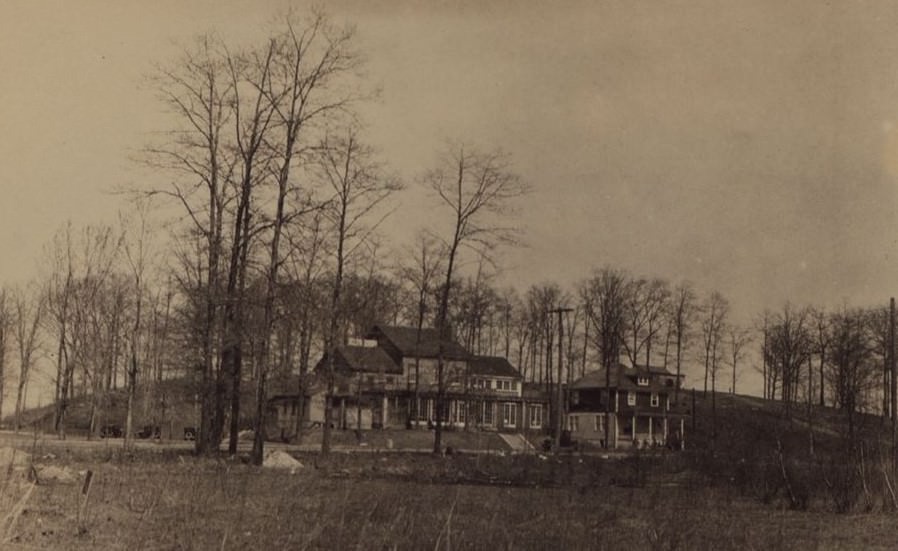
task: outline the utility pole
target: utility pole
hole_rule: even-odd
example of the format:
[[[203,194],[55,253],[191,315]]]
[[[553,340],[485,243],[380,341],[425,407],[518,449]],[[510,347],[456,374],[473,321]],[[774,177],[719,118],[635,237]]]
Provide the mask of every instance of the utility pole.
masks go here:
[[[890,413],[892,418],[892,466],[898,464],[898,416],[895,415],[898,410],[898,395],[896,395],[896,387],[898,387],[898,382],[895,378],[895,296],[889,299],[889,353],[886,355],[889,360],[890,395],[891,401],[891,409]]]
[[[560,448],[561,435],[563,428],[563,416],[564,411],[563,404],[562,377],[563,355],[564,332],[563,313],[574,311],[572,308],[564,307],[559,307],[549,311],[549,313],[557,313],[558,317],[559,339],[559,349],[556,386],[555,422],[553,439],[554,449],[557,450]]]

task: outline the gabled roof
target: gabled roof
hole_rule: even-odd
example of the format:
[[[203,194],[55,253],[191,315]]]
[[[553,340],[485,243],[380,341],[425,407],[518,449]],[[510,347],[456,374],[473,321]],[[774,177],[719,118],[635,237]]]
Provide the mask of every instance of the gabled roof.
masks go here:
[[[506,358],[494,356],[472,356],[469,361],[469,367],[471,375],[484,375],[515,378],[521,378],[521,374],[514,368]]]
[[[369,331],[368,338],[378,339],[381,335],[396,347],[403,357],[435,358],[439,355],[439,334],[435,328],[421,328],[420,341],[418,343],[418,330],[414,327],[376,325]],[[455,359],[467,359],[471,356],[463,347],[451,338],[443,341],[443,352],[444,358]]]
[[[639,366],[631,367],[618,364],[617,368],[610,371],[610,387],[626,389],[653,389],[664,388],[664,385],[659,384],[658,379],[650,376],[660,376],[673,378],[677,376],[662,367],[650,366]],[[601,368],[585,374],[585,375],[571,384],[571,389],[589,389],[606,388],[606,370]],[[641,376],[649,376],[651,380],[649,386],[640,386],[636,384],[636,379]]]
[[[402,374],[402,368],[393,361],[381,347],[374,347],[345,345],[337,348],[334,363],[335,371],[346,371],[378,373]],[[319,362],[315,369],[323,369],[327,364],[326,354]]]
[[[544,384],[533,382],[522,382],[522,397],[527,399],[545,401],[549,400],[549,392]]]

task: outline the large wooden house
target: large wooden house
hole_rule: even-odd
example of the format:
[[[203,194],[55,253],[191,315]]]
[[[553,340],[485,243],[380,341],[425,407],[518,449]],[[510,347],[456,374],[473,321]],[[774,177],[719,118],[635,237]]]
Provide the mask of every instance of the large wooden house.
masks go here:
[[[513,432],[542,431],[548,414],[548,397],[543,393],[525,386],[521,374],[503,357],[472,355],[453,339],[446,339],[442,344],[444,392],[443,408],[438,412],[438,362],[441,346],[437,329],[376,325],[364,336],[336,349],[334,360],[335,383],[331,424],[340,428],[433,428],[439,415],[448,429],[477,429]],[[277,415],[277,423],[280,428],[296,427],[297,403],[304,403],[304,424],[324,423],[324,388],[319,384],[312,393],[301,400],[292,395],[277,395],[270,403]],[[326,355],[316,364],[319,382],[330,365]]]
[[[629,367],[619,364],[608,373],[603,369],[590,372],[568,387],[566,425],[573,439],[611,448],[668,446],[682,448],[685,436],[685,408],[675,403],[675,391],[678,385],[677,376],[663,368],[647,366]]]

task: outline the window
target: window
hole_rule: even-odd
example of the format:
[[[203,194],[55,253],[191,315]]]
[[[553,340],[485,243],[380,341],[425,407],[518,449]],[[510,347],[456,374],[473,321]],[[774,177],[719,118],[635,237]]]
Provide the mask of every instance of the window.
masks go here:
[[[542,422],[542,406],[538,405],[530,405],[529,408],[529,426],[532,428],[541,428]]]
[[[511,388],[513,391],[517,391],[518,387],[518,382],[516,381],[512,381],[511,384]]]
[[[636,404],[636,393],[631,391],[627,393],[627,405],[630,406],[635,406]]]
[[[577,416],[569,416],[568,419],[568,430],[572,432],[577,432],[579,427],[578,418]]]
[[[503,403],[503,425],[507,427],[516,427],[517,411],[517,404],[513,403]]]
[[[638,376],[637,379],[637,385],[640,386],[648,386],[649,384],[649,378],[646,376]]]
[[[391,385],[394,383],[394,377],[392,376],[387,376],[386,379],[386,384]]]
[[[602,420],[602,416],[598,415],[595,415],[594,420],[594,431],[597,432],[601,432],[603,427]]]
[[[651,406],[654,407],[658,407],[659,405],[659,397],[657,393],[652,393],[651,396]]]
[[[494,423],[493,416],[493,409],[494,403],[490,402],[483,402],[483,425],[491,425]]]
[[[465,421],[466,403],[461,401],[454,401],[453,404],[453,413],[452,420],[454,423],[463,424]]]

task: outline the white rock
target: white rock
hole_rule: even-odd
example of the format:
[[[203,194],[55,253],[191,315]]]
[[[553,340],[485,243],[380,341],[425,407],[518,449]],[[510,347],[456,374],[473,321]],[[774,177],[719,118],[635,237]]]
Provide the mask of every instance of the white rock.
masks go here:
[[[289,470],[291,474],[295,473],[299,469],[303,468],[303,464],[284,451],[277,450],[266,453],[262,463],[263,468],[281,469]]]

